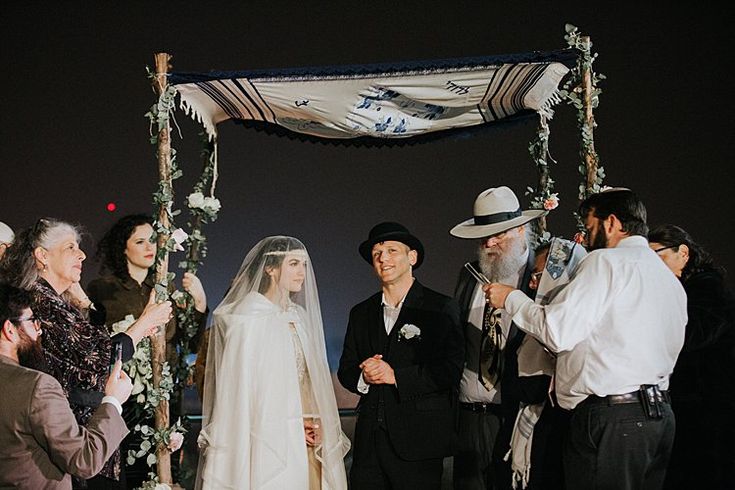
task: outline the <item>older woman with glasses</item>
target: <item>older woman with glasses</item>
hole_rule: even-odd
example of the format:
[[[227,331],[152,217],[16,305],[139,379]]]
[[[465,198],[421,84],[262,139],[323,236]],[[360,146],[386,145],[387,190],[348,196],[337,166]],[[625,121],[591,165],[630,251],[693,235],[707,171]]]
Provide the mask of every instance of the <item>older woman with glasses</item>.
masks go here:
[[[143,338],[152,334],[171,318],[171,305],[168,301],[158,304],[151,299],[138,320],[127,332],[110,337],[104,327],[94,325],[90,320],[95,308],[80,286],[82,264],[86,256],[79,246],[80,234],[76,227],[67,223],[51,219],[41,219],[31,228],[21,231],[0,263],[0,278],[6,282],[30,291],[33,299],[31,307],[44,332],[42,337],[43,365],[29,366],[46,372],[57,379],[69,398],[69,403],[80,425],[85,425],[102,399],[114,344],[121,344],[123,361],[131,358],[136,344]],[[126,488],[121,480],[121,454],[117,450],[98,476],[88,481],[74,481],[74,488]]]
[[[732,484],[732,472],[735,465],[735,418],[735,393],[732,388],[735,384],[735,300],[725,281],[725,269],[717,266],[709,254],[684,230],[677,226],[666,224],[651,230],[648,236],[650,246],[680,280],[687,294],[687,306],[688,320],[683,348],[679,356],[670,381],[670,392],[676,420],[676,434],[665,485],[666,489],[713,488],[729,488]]]

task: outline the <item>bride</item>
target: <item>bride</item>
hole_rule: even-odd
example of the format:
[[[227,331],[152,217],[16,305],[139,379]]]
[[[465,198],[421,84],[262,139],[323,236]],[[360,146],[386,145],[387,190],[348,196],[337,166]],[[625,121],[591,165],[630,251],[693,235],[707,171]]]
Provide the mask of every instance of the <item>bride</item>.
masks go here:
[[[214,312],[214,320],[209,337],[204,387],[202,430],[199,437],[201,450],[196,489],[347,489],[343,458],[351,445],[342,431],[326,355],[323,328],[314,274],[304,245],[298,239],[275,235],[261,240],[247,255],[223,300]]]

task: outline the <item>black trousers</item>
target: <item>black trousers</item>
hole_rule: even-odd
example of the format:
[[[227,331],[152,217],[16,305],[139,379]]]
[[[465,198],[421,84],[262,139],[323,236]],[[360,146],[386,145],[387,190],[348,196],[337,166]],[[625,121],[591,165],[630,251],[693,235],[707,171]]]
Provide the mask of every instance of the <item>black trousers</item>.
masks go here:
[[[384,428],[376,427],[372,430],[362,434],[366,437],[355,441],[352,466],[350,473],[350,490],[407,490],[411,489],[432,490],[440,490],[443,470],[443,458],[409,461],[400,458],[395,451]]]
[[[653,419],[647,417],[640,403],[615,404],[610,405],[605,398],[590,397],[574,409],[567,441],[564,450],[564,468],[567,490],[657,490],[662,488],[675,434],[675,419],[669,403],[663,404],[663,418]]]
[[[454,490],[492,490],[498,488],[510,487],[510,472],[509,465],[502,461],[502,455],[498,456],[495,445],[501,427],[500,406],[492,412],[475,412],[459,408],[458,449],[453,461],[453,484]],[[499,480],[503,480],[508,485],[499,485]]]

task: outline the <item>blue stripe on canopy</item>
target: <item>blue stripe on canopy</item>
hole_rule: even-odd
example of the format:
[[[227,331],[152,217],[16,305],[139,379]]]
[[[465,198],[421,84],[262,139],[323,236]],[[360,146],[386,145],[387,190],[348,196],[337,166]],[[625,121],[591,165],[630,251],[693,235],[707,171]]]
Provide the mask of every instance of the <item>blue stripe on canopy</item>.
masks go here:
[[[501,121],[512,120],[536,113],[551,115],[551,106],[560,101],[557,94],[559,85],[576,61],[576,52],[568,49],[551,52],[410,62],[207,73],[171,73],[168,80],[179,92],[182,106],[191,116],[203,123],[211,137],[215,135],[217,123],[230,120],[278,134],[310,140],[320,139],[351,144],[386,144],[431,138]]]

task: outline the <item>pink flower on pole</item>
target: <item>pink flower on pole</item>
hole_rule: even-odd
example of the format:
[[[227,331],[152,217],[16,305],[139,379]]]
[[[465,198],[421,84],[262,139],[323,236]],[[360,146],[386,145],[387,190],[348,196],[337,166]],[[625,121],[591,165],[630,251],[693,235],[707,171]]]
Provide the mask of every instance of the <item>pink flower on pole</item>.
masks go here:
[[[183,251],[184,249],[181,244],[187,240],[188,235],[182,228],[178,228],[172,233],[171,238],[175,241],[174,250],[177,251]]]
[[[548,197],[548,198],[543,201],[543,208],[546,210],[552,210],[558,207],[559,203],[559,199],[557,194],[556,193],[552,194]]]
[[[168,449],[172,452],[174,452],[181,448],[184,438],[183,434],[176,432],[171,432],[169,440]]]

